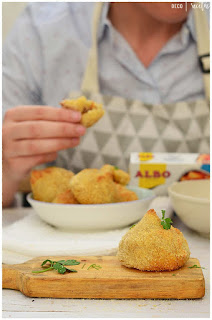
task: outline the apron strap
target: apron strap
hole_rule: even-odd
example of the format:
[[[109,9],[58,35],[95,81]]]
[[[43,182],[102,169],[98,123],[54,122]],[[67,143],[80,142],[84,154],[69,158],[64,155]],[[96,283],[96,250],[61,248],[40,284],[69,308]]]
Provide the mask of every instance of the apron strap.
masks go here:
[[[205,89],[206,98],[210,101],[210,51],[209,38],[210,40],[209,32],[209,28],[206,13],[202,10],[200,5],[200,8],[193,8],[196,29],[197,39],[197,46],[199,57],[200,66],[203,73],[203,77]],[[86,68],[82,82],[81,89],[82,92],[90,92],[97,93],[99,92],[98,69],[98,47],[97,34],[99,22],[101,15],[102,9],[104,2],[99,2],[95,4],[93,19],[92,24],[92,41]]]
[[[207,17],[205,11],[201,9],[202,7],[200,2],[200,7],[196,8],[193,9],[194,14],[196,31],[197,39],[197,48],[199,56],[199,61],[201,69],[203,73],[203,78],[205,89],[206,98],[210,101],[210,39],[208,22]]]
[[[103,4],[105,3],[101,2],[97,2],[95,6],[93,19],[92,24],[92,41],[86,68],[81,87],[81,91],[84,92],[90,92],[97,93],[99,92],[98,71],[98,51],[97,47],[98,45],[97,36],[99,21],[101,16]]]

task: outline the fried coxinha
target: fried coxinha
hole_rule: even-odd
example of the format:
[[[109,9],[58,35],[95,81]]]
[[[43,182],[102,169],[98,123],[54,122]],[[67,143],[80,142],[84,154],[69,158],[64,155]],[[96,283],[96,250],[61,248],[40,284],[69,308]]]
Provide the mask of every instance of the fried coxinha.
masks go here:
[[[61,200],[66,201],[63,203],[77,203],[68,187],[70,180],[74,175],[74,173],[68,170],[62,168],[54,167],[48,167],[48,168],[37,170],[32,170],[30,180],[31,187],[33,194],[33,198],[36,200],[48,202],[59,202],[56,200]]]
[[[169,271],[176,270],[183,266],[188,260],[190,256],[190,252],[188,244],[181,231],[171,225],[167,226],[158,217],[154,209],[150,209],[139,222],[126,233],[120,241],[117,256],[121,263],[123,265],[129,268],[135,268],[144,271]]]
[[[61,106],[64,108],[75,110],[81,112],[82,116],[81,120],[81,124],[86,127],[89,127],[95,124],[104,114],[104,110],[102,106],[102,104],[97,103],[91,100],[87,100],[86,97],[82,96],[77,99],[66,99],[60,102]]]
[[[128,173],[111,165],[107,164],[99,169],[84,169],[74,176],[74,173],[68,170],[62,168],[54,167],[38,170],[33,170],[31,174],[31,186],[33,194],[33,198],[36,200],[48,202],[70,204],[100,204],[138,200],[137,194],[132,191],[128,190],[125,186],[129,183],[130,177]]]

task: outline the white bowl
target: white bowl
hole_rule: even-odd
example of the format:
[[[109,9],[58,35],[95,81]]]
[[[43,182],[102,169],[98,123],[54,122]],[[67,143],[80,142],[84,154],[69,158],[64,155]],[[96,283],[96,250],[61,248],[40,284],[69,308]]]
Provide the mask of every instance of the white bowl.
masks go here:
[[[31,193],[27,195],[27,200],[31,205],[40,217],[43,220],[51,225],[62,229],[71,230],[109,230],[121,228],[132,224],[140,220],[144,215],[148,209],[151,202],[155,196],[152,190],[135,187],[129,187],[130,190],[135,191],[139,199],[134,201],[116,203],[102,204],[59,204],[43,202],[34,200]]]
[[[187,180],[189,181],[174,182],[168,189],[169,196],[170,196],[173,208],[176,213],[185,224],[192,229],[201,233],[205,234],[209,234],[210,230],[210,180]]]

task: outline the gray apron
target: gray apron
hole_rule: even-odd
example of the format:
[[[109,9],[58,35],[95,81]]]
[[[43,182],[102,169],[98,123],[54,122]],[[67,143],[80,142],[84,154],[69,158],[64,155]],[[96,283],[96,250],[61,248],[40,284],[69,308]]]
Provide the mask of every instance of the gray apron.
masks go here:
[[[83,95],[90,99],[103,104],[105,111],[105,115],[93,126],[87,129],[85,136],[81,140],[80,145],[74,148],[59,152],[55,165],[69,169],[76,173],[85,168],[99,168],[106,163],[118,166],[120,168],[128,171],[129,157],[131,152],[180,152],[209,153],[209,136],[210,132],[209,123],[209,93],[210,95],[209,73],[203,73],[206,97],[208,99],[189,102],[185,101],[169,104],[148,105],[137,100],[127,99],[116,96],[105,96],[100,93],[98,79],[98,58],[97,35],[98,26],[101,15],[103,3],[97,3],[95,7],[92,30],[92,45],[82,83],[80,92],[71,92],[69,98],[76,98]],[[209,30],[206,17],[205,12],[200,9],[194,9],[197,37],[198,54],[201,56],[202,68],[205,69],[209,68]]]

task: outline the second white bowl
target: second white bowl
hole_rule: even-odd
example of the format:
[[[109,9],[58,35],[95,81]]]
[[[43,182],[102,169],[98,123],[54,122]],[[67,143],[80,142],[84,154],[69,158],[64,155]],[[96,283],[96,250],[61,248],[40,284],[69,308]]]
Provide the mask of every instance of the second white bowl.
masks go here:
[[[192,229],[205,234],[209,234],[210,230],[210,180],[189,180],[187,181],[175,182],[168,188],[168,192],[171,199],[172,205],[175,211],[180,218],[186,225]]]

